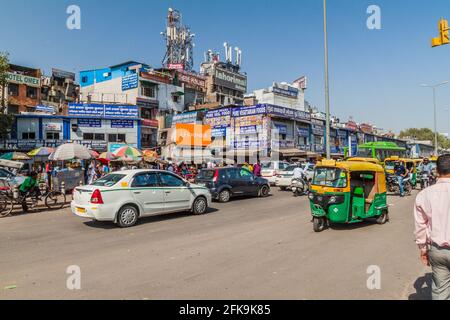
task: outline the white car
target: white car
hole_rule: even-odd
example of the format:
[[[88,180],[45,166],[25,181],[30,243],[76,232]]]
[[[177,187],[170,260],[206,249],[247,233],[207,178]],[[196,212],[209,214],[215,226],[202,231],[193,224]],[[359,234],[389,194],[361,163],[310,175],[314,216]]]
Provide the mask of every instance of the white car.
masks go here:
[[[75,188],[73,192],[73,200],[71,204],[71,210],[75,215],[99,221],[112,221],[121,227],[130,227],[136,224],[138,218],[155,215],[185,211],[189,211],[197,215],[204,214],[211,203],[211,195],[208,189],[188,182],[175,174],[167,171],[153,170],[127,170],[114,172],[96,181],[92,184]]]
[[[281,189],[282,190],[290,189],[288,188],[291,186],[294,170],[299,165],[290,165],[284,170],[278,172],[278,174],[275,179],[275,185]],[[311,182],[313,178],[314,172],[314,165],[302,164],[301,167],[304,171],[305,169],[305,174],[307,182]]]
[[[280,161],[271,161],[267,162],[262,162],[261,167],[261,173],[262,177],[268,180],[270,184],[271,185],[275,185],[278,172],[285,170],[290,165],[288,162]]]

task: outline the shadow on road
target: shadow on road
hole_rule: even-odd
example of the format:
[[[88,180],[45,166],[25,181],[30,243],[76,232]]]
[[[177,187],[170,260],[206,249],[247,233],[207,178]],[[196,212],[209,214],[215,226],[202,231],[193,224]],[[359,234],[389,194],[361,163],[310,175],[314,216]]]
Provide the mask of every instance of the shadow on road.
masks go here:
[[[432,277],[432,273],[428,273],[423,276],[417,279],[414,284],[414,289],[415,287],[416,292],[409,295],[408,300],[429,300],[431,299]]]
[[[340,224],[335,223],[331,224],[330,228],[331,230],[340,231],[353,230],[363,228],[368,228],[366,227],[377,225],[375,221],[366,220],[361,222],[349,224],[344,223]]]
[[[192,217],[194,216],[188,212],[179,212],[177,213],[173,213],[163,214],[147,217],[141,218],[137,221],[136,226],[150,223],[154,223],[164,221],[166,221],[183,218]],[[91,220],[83,223],[89,227],[103,229],[117,229],[118,227],[112,222],[106,222],[96,221]],[[207,209],[206,215],[215,213],[219,211],[218,209],[212,208],[211,207]]]

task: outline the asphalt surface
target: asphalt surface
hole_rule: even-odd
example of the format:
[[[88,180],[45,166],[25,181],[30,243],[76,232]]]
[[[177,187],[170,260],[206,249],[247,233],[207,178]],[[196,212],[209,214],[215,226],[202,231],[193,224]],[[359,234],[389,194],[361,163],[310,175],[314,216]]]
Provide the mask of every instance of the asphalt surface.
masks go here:
[[[224,204],[215,203],[207,215],[174,214],[143,219],[134,228],[120,229],[109,223],[92,222],[72,215],[69,208],[59,211],[18,214],[0,220],[0,299],[429,299],[430,284],[429,269],[422,266],[418,259],[418,251],[413,241],[413,228],[412,209],[415,194],[408,198],[389,197],[391,221],[385,225],[370,223],[334,227],[321,233],[313,233],[307,198],[294,198],[290,192],[280,192],[273,188],[273,195],[264,199],[243,199]],[[81,273],[81,290],[70,290],[66,288],[67,268],[72,265],[80,266]],[[368,290],[369,266],[376,266],[380,269],[381,289]]]

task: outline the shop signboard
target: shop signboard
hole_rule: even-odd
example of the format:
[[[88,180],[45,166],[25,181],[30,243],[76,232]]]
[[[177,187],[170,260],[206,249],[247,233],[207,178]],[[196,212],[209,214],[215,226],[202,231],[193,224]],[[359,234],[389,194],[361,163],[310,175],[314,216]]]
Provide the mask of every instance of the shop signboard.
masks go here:
[[[309,122],[311,119],[310,113],[300,110],[271,105],[267,105],[266,107],[267,109],[267,113],[272,116],[290,119],[300,121],[304,121]]]
[[[173,70],[184,70],[185,67],[183,63],[169,63],[167,66],[168,69]]]
[[[140,73],[140,77],[144,80],[149,80],[155,82],[170,84],[172,81],[172,80],[171,76],[164,73],[162,73],[154,71],[146,71]]]
[[[324,127],[319,125],[312,125],[312,133],[315,135],[320,136],[324,136]]]
[[[125,91],[137,88],[138,86],[138,75],[135,73],[128,75],[122,77],[122,91]]]
[[[227,131],[229,127],[230,126],[224,126],[222,127],[212,127],[211,132],[212,137],[225,137],[227,135]]]
[[[105,117],[130,118],[136,118],[139,116],[138,107],[135,105],[118,105],[96,104],[84,104],[72,103],[74,104],[69,104],[68,113],[69,116],[82,116]]]
[[[258,133],[258,130],[256,125],[251,125],[247,126],[242,126],[238,127],[238,134],[254,134]]]
[[[287,134],[287,125],[277,124],[275,124],[275,129],[279,131],[277,132],[280,134]]]
[[[136,104],[138,107],[147,108],[158,108],[159,106],[159,101],[157,100],[142,98],[138,97],[137,99],[136,97]]]
[[[298,135],[301,137],[308,137],[310,136],[310,132],[309,129],[305,128],[297,128]]]
[[[158,120],[154,119],[142,119],[141,122],[142,126],[145,127],[158,128],[159,126],[159,124]]]
[[[55,113],[55,107],[51,106],[43,105],[37,105],[35,109],[36,112],[42,112],[51,113]]]
[[[77,119],[78,128],[79,127],[98,128],[100,128],[102,125],[101,119],[97,119],[81,118],[82,119]]]
[[[174,115],[172,119],[172,125],[180,123],[186,123],[184,124],[192,123],[196,123],[198,120],[198,113],[197,111],[193,111],[191,112],[186,112]]]
[[[297,98],[299,93],[299,90],[296,88],[288,86],[284,87],[281,87],[277,84],[275,84],[272,88],[272,92],[275,94],[287,97],[293,98]]]
[[[259,115],[265,115],[267,114],[267,110],[266,105],[256,105],[258,106],[248,107],[244,107],[233,109],[232,110],[232,117],[236,118],[248,116]]]
[[[111,120],[111,128],[134,128],[134,120],[124,119],[115,119]]]
[[[29,76],[25,76],[25,75],[8,72],[6,74],[6,81],[10,83],[20,84],[24,84],[28,86],[35,87],[40,87],[41,85],[41,79],[39,78]]]
[[[45,123],[44,126],[45,131],[54,131],[58,132],[62,131],[62,124],[60,123]]]
[[[214,77],[214,84],[220,86],[226,87],[227,88],[245,93],[247,90],[247,77],[243,75],[225,70],[216,67]]]
[[[187,72],[183,71],[178,71],[178,77],[180,82],[192,88],[197,88],[206,89],[206,79],[202,76]]]

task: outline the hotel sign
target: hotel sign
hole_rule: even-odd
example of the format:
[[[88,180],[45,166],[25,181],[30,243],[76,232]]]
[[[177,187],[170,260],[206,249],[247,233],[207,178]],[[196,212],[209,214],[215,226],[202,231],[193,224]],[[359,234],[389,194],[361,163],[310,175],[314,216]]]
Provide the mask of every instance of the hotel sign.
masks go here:
[[[40,78],[37,78],[8,72],[6,74],[6,78],[7,82],[11,83],[22,84],[33,87],[39,87],[41,86],[41,82]]]
[[[227,88],[245,93],[247,90],[247,77],[243,75],[235,73],[221,69],[216,68],[215,71],[214,83],[217,85],[222,86]]]

